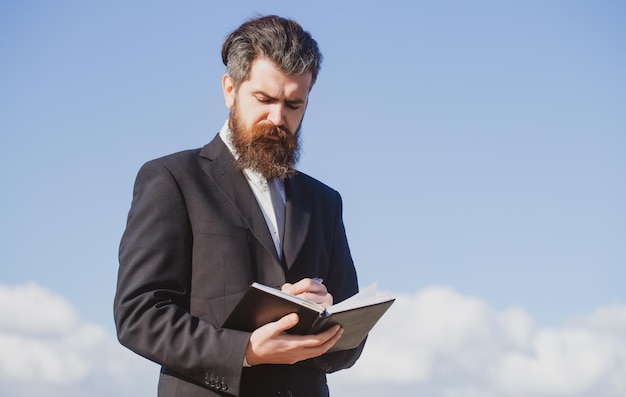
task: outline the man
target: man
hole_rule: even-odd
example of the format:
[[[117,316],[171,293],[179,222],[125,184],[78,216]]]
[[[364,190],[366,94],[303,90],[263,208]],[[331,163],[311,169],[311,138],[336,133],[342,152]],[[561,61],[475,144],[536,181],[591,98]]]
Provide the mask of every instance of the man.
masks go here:
[[[213,140],[201,149],[185,151],[147,162],[138,173],[127,224],[120,246],[120,263],[114,311],[119,340],[125,346],[162,366],[158,390],[158,396],[329,396],[325,374],[352,366],[361,353],[363,344],[354,350],[326,353],[342,335],[338,325],[316,335],[293,335],[286,332],[298,322],[297,314],[290,314],[251,333],[221,328],[223,322],[253,281],[280,287],[285,291],[328,306],[357,293],[357,280],[342,221],[342,203],[339,193],[293,168],[298,160],[300,128],[308,101],[308,95],[317,77],[322,58],[314,39],[295,22],[273,15],[248,21],[229,35],[223,46],[222,55],[227,71],[222,81],[226,105],[230,110],[229,120]]]

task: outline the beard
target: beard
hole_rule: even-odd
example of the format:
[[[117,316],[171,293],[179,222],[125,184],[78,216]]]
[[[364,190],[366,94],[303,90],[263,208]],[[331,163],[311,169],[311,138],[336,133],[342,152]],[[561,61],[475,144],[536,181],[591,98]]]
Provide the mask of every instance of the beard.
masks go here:
[[[259,173],[266,179],[279,178],[283,180],[296,174],[295,165],[299,159],[300,151],[300,127],[292,134],[287,128],[274,125],[269,121],[263,121],[247,129],[239,113],[236,102],[230,112],[229,127],[232,133],[232,143],[238,155],[236,165],[239,170],[251,169]]]

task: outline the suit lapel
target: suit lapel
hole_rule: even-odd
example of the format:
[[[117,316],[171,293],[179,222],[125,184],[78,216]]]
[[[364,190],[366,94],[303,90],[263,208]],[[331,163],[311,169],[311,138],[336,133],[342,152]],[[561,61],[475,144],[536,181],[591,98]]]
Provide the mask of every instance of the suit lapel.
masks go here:
[[[204,172],[210,177],[221,192],[234,206],[255,237],[279,264],[280,261],[264,217],[247,181],[241,172],[234,165],[234,158],[218,135],[214,140],[205,146],[200,153],[200,165]]]
[[[287,201],[286,204],[286,212],[285,233],[283,241],[283,253],[287,269],[292,267],[306,239],[311,219],[312,203],[312,192],[308,190],[309,185],[302,183],[303,179],[296,176],[286,180],[285,185]]]

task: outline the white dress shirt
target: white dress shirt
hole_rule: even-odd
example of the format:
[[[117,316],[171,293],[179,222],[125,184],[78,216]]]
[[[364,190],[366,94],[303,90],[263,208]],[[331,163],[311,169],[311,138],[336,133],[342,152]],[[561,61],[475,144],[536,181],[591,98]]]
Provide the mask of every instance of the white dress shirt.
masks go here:
[[[280,195],[284,209],[286,201],[285,187],[283,181],[278,178],[269,179],[269,181],[256,171],[249,169],[244,169],[243,173],[251,188],[261,209],[273,239],[274,244],[279,257],[282,258],[282,236],[280,234],[276,215],[271,197],[270,188],[270,184],[273,184],[272,188],[276,189]],[[232,133],[228,125],[228,121],[226,121],[219,134],[223,141],[235,158],[239,157],[232,143]]]

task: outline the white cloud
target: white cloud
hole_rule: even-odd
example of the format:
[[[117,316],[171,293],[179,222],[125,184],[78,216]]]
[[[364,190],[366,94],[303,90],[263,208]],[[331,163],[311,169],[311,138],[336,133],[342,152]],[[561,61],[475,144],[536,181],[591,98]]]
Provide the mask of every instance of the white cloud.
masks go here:
[[[346,396],[383,395],[406,396],[422,395],[448,397],[543,396],[617,397],[626,395],[626,306],[617,305],[598,309],[593,314],[580,316],[559,328],[540,327],[521,307],[498,311],[479,298],[462,295],[446,287],[431,287],[412,295],[397,295],[397,301],[372,332],[362,358],[352,369],[331,375],[331,385],[338,395]]]
[[[0,286],[0,333],[13,332],[44,335],[59,335],[77,326],[78,320],[78,313],[67,300],[60,296],[51,293],[33,283],[11,287]]]
[[[73,306],[65,299],[33,284],[12,287],[0,286],[0,388],[4,395],[31,397],[38,396],[66,396],[155,395],[157,372],[155,365],[136,356],[121,346],[113,335],[100,325],[87,323],[81,320]]]
[[[396,294],[397,301],[372,332],[361,360],[352,368],[330,376],[332,394],[344,397],[403,396],[426,395],[432,397],[616,397],[626,395],[626,306],[616,305],[599,308],[592,313],[578,316],[560,327],[543,327],[521,308],[497,310],[481,299],[463,295],[446,287],[430,287],[411,295]],[[34,284],[12,287],[0,286],[0,391],[13,397],[62,397],[128,395],[156,396],[157,366],[121,347],[115,337],[102,326],[85,322],[67,300]]]

